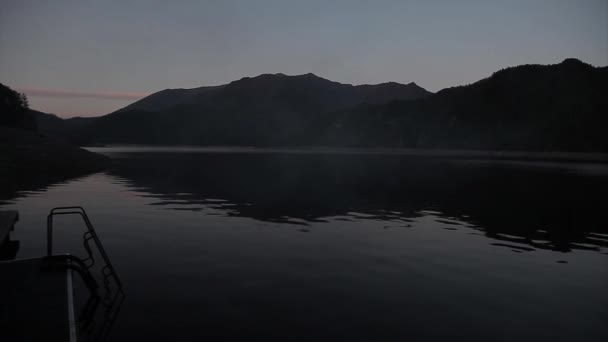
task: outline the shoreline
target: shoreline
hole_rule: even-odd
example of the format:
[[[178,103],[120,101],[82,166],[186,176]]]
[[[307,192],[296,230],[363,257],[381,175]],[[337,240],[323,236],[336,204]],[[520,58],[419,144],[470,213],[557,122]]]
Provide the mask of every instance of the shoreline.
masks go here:
[[[307,147],[263,147],[241,146],[202,146],[180,145],[125,145],[85,146],[81,147],[88,151],[101,154],[123,152],[132,153],[229,153],[271,154],[275,153],[284,154],[316,154],[339,155],[384,155],[407,156],[421,158],[475,159],[486,160],[527,161],[608,163],[608,153],[584,152],[534,152],[512,151],[434,149],[424,149],[366,148]]]

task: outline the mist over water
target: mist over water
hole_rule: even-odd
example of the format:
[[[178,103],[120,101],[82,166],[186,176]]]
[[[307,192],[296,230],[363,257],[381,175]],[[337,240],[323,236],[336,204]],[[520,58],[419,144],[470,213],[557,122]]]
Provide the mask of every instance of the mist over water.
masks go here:
[[[473,159],[399,154],[293,152],[243,149],[238,150],[107,148],[96,150],[113,158],[113,166],[107,171],[33,190],[0,195],[2,209],[19,209],[21,218],[11,239],[20,241],[19,259],[44,254],[46,213],[54,206],[79,204],[86,208],[125,286],[126,299],[110,336],[117,341],[160,339],[232,338],[254,336],[261,339],[406,340],[444,340],[448,337],[465,337],[472,340],[527,340],[544,341],[601,340],[608,337],[604,324],[608,319],[608,201],[608,168],[605,164]],[[57,251],[82,252],[79,221],[63,217],[57,221]]]

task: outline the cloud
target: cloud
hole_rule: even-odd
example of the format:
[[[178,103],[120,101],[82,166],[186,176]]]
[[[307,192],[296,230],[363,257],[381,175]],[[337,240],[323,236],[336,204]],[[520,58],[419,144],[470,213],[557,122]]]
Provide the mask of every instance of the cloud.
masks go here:
[[[24,88],[15,88],[20,92],[24,93],[28,96],[56,97],[69,98],[89,98],[112,99],[137,100],[149,95],[149,93],[137,92],[123,92],[101,91],[81,91],[35,88],[22,87]]]

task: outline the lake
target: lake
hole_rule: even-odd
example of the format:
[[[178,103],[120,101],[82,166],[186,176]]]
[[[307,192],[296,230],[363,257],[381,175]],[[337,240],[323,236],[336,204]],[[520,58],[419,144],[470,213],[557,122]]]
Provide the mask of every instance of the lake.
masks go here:
[[[112,157],[112,166],[104,172],[20,192],[0,194],[0,209],[19,209],[21,216],[11,239],[20,241],[19,259],[45,254],[46,215],[53,206],[80,205],[86,209],[122,280],[126,296],[109,334],[109,341],[210,339],[395,341],[498,340],[555,341],[608,340],[608,163],[513,160],[348,151],[266,150],[262,149],[101,147],[90,149]],[[82,255],[82,226],[76,218],[56,218],[56,250]]]

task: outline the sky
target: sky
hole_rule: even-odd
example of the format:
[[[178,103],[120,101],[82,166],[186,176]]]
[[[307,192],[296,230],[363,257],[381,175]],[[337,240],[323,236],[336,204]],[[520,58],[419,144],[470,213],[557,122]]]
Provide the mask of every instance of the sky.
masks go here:
[[[414,82],[432,92],[448,87],[475,82],[502,68],[522,64],[555,64],[570,56],[597,66],[608,66],[608,0],[517,0],[407,1],[257,0],[177,1],[3,0],[0,11],[0,82],[27,94],[31,108],[65,117],[105,115],[151,93],[168,88],[187,88],[220,84],[265,73],[303,74],[311,72],[321,77],[349,84],[373,84],[391,81],[403,83]]]

